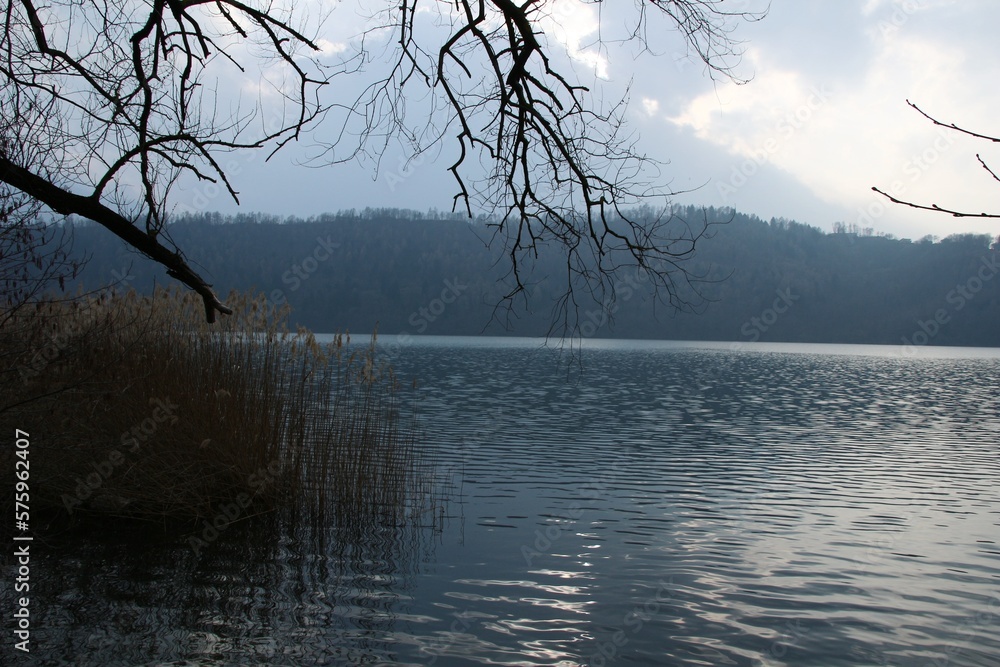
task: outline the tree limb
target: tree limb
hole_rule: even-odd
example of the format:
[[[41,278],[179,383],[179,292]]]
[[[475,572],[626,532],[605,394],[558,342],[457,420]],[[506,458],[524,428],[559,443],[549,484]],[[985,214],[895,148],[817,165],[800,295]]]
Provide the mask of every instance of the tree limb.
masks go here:
[[[216,318],[216,313],[231,314],[232,310],[219,299],[210,285],[189,266],[181,254],[162,245],[151,234],[145,233],[128,220],[93,197],[86,197],[70,192],[0,156],[0,180],[18,189],[46,205],[54,211],[63,215],[76,214],[100,224],[143,254],[166,267],[170,276],[175,278],[199,294],[203,299],[207,321],[212,324]]]
[[[876,187],[872,187],[872,190],[882,195],[894,203],[904,205],[916,209],[950,214],[954,217],[989,218],[1000,218],[1000,214],[991,214],[983,212],[979,213],[969,213],[941,207],[936,204],[926,205],[921,205],[896,198],[883,191]]]
[[[977,133],[960,127],[953,123],[945,123],[936,119],[925,112],[914,103],[907,99],[906,103],[915,110],[934,124],[938,126],[948,128],[973,137],[990,141],[996,143],[1000,143],[1000,138]]]
[[[876,187],[872,187],[872,190],[888,199],[892,202],[915,209],[949,214],[954,217],[971,218],[1000,219],[1000,214],[992,214],[984,212],[975,213],[942,207],[936,204],[924,205],[896,198]],[[972,137],[1000,144],[1000,138],[974,132],[960,127],[953,123],[945,123],[931,116],[907,98],[906,103],[924,117],[935,125],[956,131]],[[987,171],[994,180],[1000,181],[1000,177],[988,165],[978,153],[976,157],[981,166]]]

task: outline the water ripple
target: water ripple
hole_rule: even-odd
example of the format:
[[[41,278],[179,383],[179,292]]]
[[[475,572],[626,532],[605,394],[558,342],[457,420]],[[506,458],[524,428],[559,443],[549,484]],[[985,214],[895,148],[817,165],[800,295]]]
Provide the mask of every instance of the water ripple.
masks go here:
[[[451,494],[439,527],[419,539],[396,539],[391,529],[370,544],[340,550],[236,528],[214,545],[210,557],[195,561],[183,543],[143,549],[128,540],[87,545],[71,553],[48,553],[39,563],[45,594],[39,636],[59,664],[516,665],[730,665],[734,666],[997,665],[1000,652],[1000,410],[1000,354],[980,352],[943,358],[900,358],[893,347],[750,346],[738,353],[721,346],[587,343],[581,367],[566,368],[551,352],[524,341],[417,341],[393,356],[400,377],[417,376],[422,443]]]

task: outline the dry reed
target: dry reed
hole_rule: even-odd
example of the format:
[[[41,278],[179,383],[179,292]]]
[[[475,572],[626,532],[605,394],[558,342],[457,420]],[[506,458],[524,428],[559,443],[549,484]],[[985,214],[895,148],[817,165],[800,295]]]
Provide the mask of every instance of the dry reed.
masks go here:
[[[159,520],[171,518],[209,520],[223,512],[242,518],[289,508],[301,516],[346,523],[370,516],[397,523],[413,511],[414,495],[426,499],[428,492],[413,445],[412,422],[402,415],[397,385],[391,371],[377,363],[374,345],[358,348],[343,334],[322,346],[309,331],[290,332],[284,324],[288,312],[272,307],[262,296],[231,294],[227,300],[235,314],[212,326],[205,323],[199,299],[190,293],[160,290],[151,297],[133,293],[85,298],[70,302],[37,304],[21,310],[4,326],[6,379],[0,408],[6,420],[38,433],[32,436],[32,500],[34,507],[62,508],[75,517],[97,514]],[[15,335],[34,344],[17,348],[8,344]]]

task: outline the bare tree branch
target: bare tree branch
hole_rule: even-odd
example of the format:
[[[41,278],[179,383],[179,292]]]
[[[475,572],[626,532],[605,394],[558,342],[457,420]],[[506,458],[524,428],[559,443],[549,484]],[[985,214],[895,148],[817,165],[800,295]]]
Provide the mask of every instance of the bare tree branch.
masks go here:
[[[229,311],[178,251],[159,242],[170,212],[169,191],[182,173],[222,186],[237,203],[239,194],[220,157],[238,149],[280,149],[334,111],[346,111],[347,120],[329,148],[329,162],[353,160],[379,142],[383,151],[390,137],[403,138],[418,153],[451,136],[459,154],[448,169],[456,184],[454,207],[485,213],[510,263],[510,290],[504,302],[523,296],[531,264],[544,246],[559,248],[566,258],[566,293],[560,303],[567,327],[577,307],[576,290],[586,290],[604,306],[615,303],[617,275],[630,268],[647,273],[673,306],[685,306],[684,291],[699,280],[682,268],[709,224],[694,228],[669,216],[668,207],[642,221],[628,212],[635,207],[673,194],[659,179],[658,163],[642,154],[623,121],[628,98],[608,105],[572,75],[572,57],[545,32],[556,20],[553,0],[457,0],[418,7],[418,0],[386,3],[383,23],[361,36],[357,51],[334,66],[320,62],[319,24],[301,29],[291,5],[249,3],[239,0],[105,0],[98,2],[8,0],[0,38],[0,83],[4,108],[0,146],[24,141],[29,127],[40,149],[28,161],[9,151],[0,152],[0,180],[54,209],[91,218],[158,262],[204,298],[207,318]],[[712,74],[732,77],[741,51],[730,35],[737,22],[760,19],[762,14],[732,8],[725,0],[634,0],[634,22],[624,36],[651,51],[664,27],[676,31]],[[353,104],[323,103],[319,94],[332,77],[371,60],[366,39],[381,39],[385,27],[395,35],[389,76],[375,80]],[[270,118],[260,99],[248,109],[210,98],[227,77],[258,71],[275,72],[276,115]],[[343,156],[334,152],[355,121],[362,121],[358,149]],[[422,123],[411,126],[406,120],[407,99],[426,101]]]
[[[531,266],[543,247],[557,247],[564,254],[566,291],[558,303],[556,318],[564,334],[575,328],[579,304],[575,292],[582,289],[603,305],[614,304],[618,274],[633,269],[649,274],[651,282],[674,308],[688,305],[679,294],[698,281],[681,267],[709,226],[695,228],[669,215],[668,197],[675,194],[659,182],[659,164],[639,151],[636,138],[625,130],[626,98],[604,109],[593,92],[570,77],[571,64],[565,51],[550,43],[543,27],[553,24],[552,3],[541,0],[459,0],[439,18],[448,25],[437,51],[428,47],[441,32],[437,26],[423,28],[431,35],[417,40],[417,1],[403,0],[397,13],[386,13],[382,27],[396,31],[401,52],[388,76],[367,90],[350,110],[381,108],[394,110],[378,118],[367,117],[362,136],[389,136],[406,125],[403,113],[409,87],[418,84],[439,92],[447,110],[442,122],[430,119],[423,134],[430,140],[410,142],[416,154],[439,142],[450,131],[459,153],[448,169],[457,185],[452,210],[485,211],[493,232],[491,240],[501,247],[509,264],[510,288],[502,302],[508,308],[525,295]],[[758,20],[761,14],[730,10],[721,0],[636,2],[637,22],[630,37],[648,47],[647,26],[659,17],[676,30],[712,73],[731,77],[739,52],[729,34],[733,21]],[[629,212],[653,200],[663,204],[660,214],[640,219]]]
[[[929,115],[914,103],[907,99],[906,102],[909,106],[936,125],[942,127],[948,128],[973,137],[990,141],[996,143],[1000,143],[1000,138],[990,136],[974,132],[960,127],[953,123],[945,123]]]
[[[915,209],[943,213],[956,217],[967,218],[1000,218],[1000,213],[994,214],[983,212],[969,212],[947,207],[943,207],[933,203],[928,205],[920,204],[911,201],[903,200],[892,196],[877,187],[872,187],[873,191],[887,198],[891,202]],[[914,103],[907,99],[906,103],[924,117],[935,125],[949,129],[976,138],[1000,144],[1000,138],[971,131],[952,123],[945,123],[927,113]],[[978,153],[975,158],[994,180],[1000,182],[1000,178],[986,163]]]
[[[988,166],[979,153],[976,156],[977,160],[980,164],[991,176],[995,180],[1000,182],[1000,178],[994,170]]]
[[[898,204],[904,205],[916,209],[944,213],[957,217],[988,218],[1000,218],[1000,214],[992,214],[984,212],[974,213],[964,212],[942,207],[936,204],[926,205],[922,205],[899,199],[892,196],[876,187],[872,187],[872,190],[884,196],[892,202]]]
[[[42,6],[34,0],[8,0],[0,40],[0,83],[4,105],[0,142],[8,147],[25,140],[29,126],[35,131],[30,141],[42,141],[51,150],[34,152],[30,161],[0,149],[0,182],[17,188],[56,211],[71,212],[93,219],[154,260],[203,297],[208,319],[229,311],[180,254],[156,240],[167,224],[168,192],[180,173],[189,173],[201,180],[220,183],[237,202],[238,193],[218,158],[228,151],[273,146],[274,151],[297,137],[321,113],[317,92],[328,79],[317,59],[299,53],[319,51],[316,41],[292,24],[290,13],[270,4],[263,9],[235,0],[115,0],[99,3],[58,2]],[[226,66],[239,73],[246,71],[240,61],[249,57],[247,48],[262,49],[294,83],[279,93],[293,111],[286,116],[280,110],[264,131],[253,131],[252,123],[266,112],[260,103],[246,113],[221,114],[204,100],[205,78],[213,85],[226,75]]]
[[[56,187],[48,181],[12,163],[0,155],[0,172],[5,182],[27,193],[53,210],[63,215],[76,214],[94,221],[104,226],[137,250],[166,267],[168,274],[185,284],[200,295],[204,301],[207,321],[214,322],[216,312],[231,314],[231,309],[225,306],[206,282],[190,268],[182,255],[160,244],[153,235],[138,229],[134,224],[103,204],[96,197],[84,197]]]

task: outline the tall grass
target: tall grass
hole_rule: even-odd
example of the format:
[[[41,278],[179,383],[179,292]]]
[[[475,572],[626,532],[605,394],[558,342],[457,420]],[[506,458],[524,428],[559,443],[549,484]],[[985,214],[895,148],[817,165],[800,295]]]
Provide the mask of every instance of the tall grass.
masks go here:
[[[309,331],[290,332],[284,324],[288,312],[273,307],[261,296],[231,294],[227,300],[235,314],[212,326],[205,323],[201,303],[193,294],[162,290],[150,297],[131,294],[87,298],[73,302],[40,304],[20,311],[5,330],[35,343],[5,357],[6,381],[0,399],[4,421],[31,434],[32,503],[75,516],[110,515],[152,520],[213,518],[225,510],[242,518],[288,508],[297,515],[346,523],[367,516],[396,522],[430,497],[414,445],[412,423],[401,410],[399,387],[391,371],[377,362],[374,345],[352,347],[344,334],[321,346]]]

